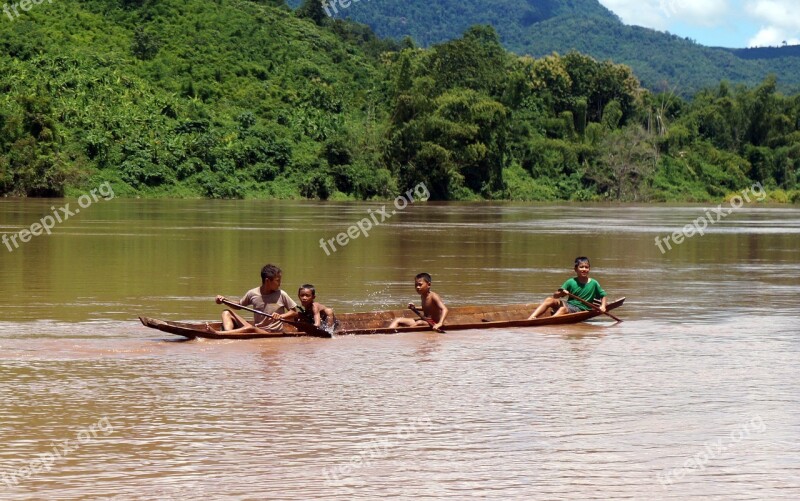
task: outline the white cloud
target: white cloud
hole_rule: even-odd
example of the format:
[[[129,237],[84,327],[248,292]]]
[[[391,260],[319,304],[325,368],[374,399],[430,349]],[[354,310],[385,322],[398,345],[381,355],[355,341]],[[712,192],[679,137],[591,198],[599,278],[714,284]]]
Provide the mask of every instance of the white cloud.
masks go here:
[[[727,46],[744,46],[746,37],[750,37],[747,46],[781,46],[785,40],[790,45],[800,44],[800,2],[796,0],[598,0],[606,7],[616,14],[627,24],[643,26],[663,31],[668,31],[704,40],[707,45],[716,45],[715,40]]]
[[[787,33],[780,29],[775,27],[767,27],[761,29],[755,36],[748,41],[748,47],[781,46],[785,42],[790,45],[795,45],[800,44],[800,39],[788,36]]]
[[[729,0],[600,0],[600,3],[607,7],[620,17],[627,24],[631,24],[663,30],[675,21],[681,21],[690,25],[707,26],[713,26],[722,22],[729,8]]]
[[[675,17],[689,24],[704,26],[713,26],[719,24],[730,9],[727,0],[659,0],[659,4],[662,10],[667,17]]]
[[[648,27],[658,29],[665,29],[667,24],[664,18],[664,13],[660,7],[660,2],[668,0],[599,0],[601,4],[616,14],[625,24],[629,24]]]
[[[791,45],[800,44],[800,10],[795,0],[757,0],[747,2],[745,9],[754,19],[762,22],[762,26],[758,33],[748,41],[748,46],[779,46],[786,42]]]
[[[796,0],[757,0],[746,3],[746,11],[771,26],[776,26],[791,31],[800,31],[800,9],[797,4]]]

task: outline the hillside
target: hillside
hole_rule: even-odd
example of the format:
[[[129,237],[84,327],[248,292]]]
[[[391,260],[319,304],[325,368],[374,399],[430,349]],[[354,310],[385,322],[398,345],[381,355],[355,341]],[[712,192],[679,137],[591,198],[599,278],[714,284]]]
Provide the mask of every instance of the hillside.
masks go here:
[[[238,198],[388,199],[424,182],[434,200],[715,200],[760,181],[775,201],[799,200],[800,96],[782,96],[770,77],[751,87],[718,84],[687,102],[675,95],[644,92],[631,68],[574,52],[535,59],[508,53],[491,26],[473,26],[455,39],[422,50],[409,41],[396,42],[378,39],[366,26],[326,17],[319,2],[308,0],[294,13],[280,0],[157,0],[91,0],[35,4],[16,19],[0,22],[0,196],[75,196],[108,181],[117,196]]]
[[[738,57],[744,59],[779,59],[793,57],[800,58],[800,45],[787,45],[780,47],[763,47],[736,49],[724,48],[724,50],[731,52]]]
[[[399,1],[395,0],[354,0],[344,9],[339,2],[326,1],[328,14],[336,18],[346,18],[369,25],[379,36],[399,39],[410,35],[419,45],[428,46],[458,37],[472,25],[485,24],[494,26],[504,43],[524,37],[528,27],[555,17],[566,15],[598,16],[603,18],[618,19],[611,12],[594,0],[492,0],[488,1],[466,0]],[[288,0],[288,4],[293,7],[299,6],[303,0]]]
[[[609,59],[632,67],[644,86],[651,89],[671,88],[687,97],[701,89],[714,86],[724,79],[735,84],[755,85],[772,72],[778,76],[778,88],[788,93],[800,91],[800,48],[784,48],[778,51],[765,49],[751,50],[731,50],[701,46],[687,39],[645,28],[625,25],[612,13],[595,0],[384,0],[362,1],[340,11],[338,15],[369,25],[378,35],[399,39],[409,35],[422,47],[459,37],[467,27],[477,24],[489,24],[495,27],[505,47],[516,53],[540,57],[555,52],[562,54],[575,50],[601,60]],[[295,5],[301,0],[292,0]]]
[[[574,50],[591,55],[599,59],[609,59],[631,66],[646,88],[658,90],[669,88],[688,96],[704,88],[713,87],[723,80],[736,84],[756,85],[771,73],[777,75],[779,88],[788,93],[800,91],[800,57],[789,51],[782,57],[765,57],[757,50],[732,50],[702,46],[680,37],[637,26],[627,26],[618,21],[605,18],[578,16],[559,16],[533,26],[528,39],[516,41],[516,46],[510,49],[537,55]],[[584,33],[585,36],[575,37],[573,33]]]
[[[352,36],[360,45],[342,41],[352,35],[344,28],[337,34],[296,17],[280,0],[277,7],[241,0],[184,0],[136,1],[95,0],[39,4],[12,22],[0,22],[0,152],[0,193],[59,196],[65,187],[107,180],[117,182],[122,194],[234,197],[253,196],[270,197],[327,196],[329,188],[321,178],[320,148],[331,137],[350,134],[349,123],[361,128],[369,107],[381,99],[377,54],[394,46],[379,41],[367,30],[354,26]],[[385,192],[389,174],[387,170],[372,169],[356,174],[359,194],[366,197]]]

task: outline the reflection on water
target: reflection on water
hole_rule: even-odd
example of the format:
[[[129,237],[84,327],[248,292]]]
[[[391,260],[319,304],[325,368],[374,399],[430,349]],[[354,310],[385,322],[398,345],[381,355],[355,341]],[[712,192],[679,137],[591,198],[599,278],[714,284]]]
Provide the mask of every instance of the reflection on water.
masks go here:
[[[318,244],[383,204],[269,202],[139,201],[113,199],[10,252],[0,246],[0,390],[0,499],[98,498],[183,499],[201,494],[212,498],[337,499],[399,497],[523,499],[652,498],[797,498],[800,493],[800,393],[795,376],[800,356],[798,319],[800,211],[790,208],[743,208],[663,255],[654,244],[655,236],[669,234],[702,214],[703,207],[538,206],[507,204],[416,204],[327,257]],[[179,342],[135,322],[138,314],[167,319],[215,319],[220,313],[212,298],[217,292],[235,297],[258,284],[261,265],[276,262],[284,269],[283,287],[294,297],[301,282],[315,283],[320,301],[342,312],[401,307],[414,298],[413,276],[421,270],[433,274],[433,286],[449,304],[488,304],[538,301],[568,278],[575,255],[591,256],[594,276],[613,297],[628,296],[618,326],[599,318],[590,324],[527,329],[303,339]],[[53,201],[0,201],[1,231],[18,231],[45,215]]]

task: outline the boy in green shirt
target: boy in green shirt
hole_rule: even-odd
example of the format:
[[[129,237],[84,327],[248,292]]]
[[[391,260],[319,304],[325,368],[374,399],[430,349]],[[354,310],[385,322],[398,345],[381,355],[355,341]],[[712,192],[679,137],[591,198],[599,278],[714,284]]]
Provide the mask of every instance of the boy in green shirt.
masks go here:
[[[549,308],[555,310],[552,316],[556,316],[588,310],[591,308],[575,299],[563,300],[558,298],[566,296],[568,292],[590,303],[601,297],[600,311],[605,312],[607,304],[606,293],[597,281],[589,277],[590,263],[587,257],[582,256],[575,259],[575,267],[576,277],[568,279],[556,293],[551,297],[546,298],[527,319],[537,318]]]

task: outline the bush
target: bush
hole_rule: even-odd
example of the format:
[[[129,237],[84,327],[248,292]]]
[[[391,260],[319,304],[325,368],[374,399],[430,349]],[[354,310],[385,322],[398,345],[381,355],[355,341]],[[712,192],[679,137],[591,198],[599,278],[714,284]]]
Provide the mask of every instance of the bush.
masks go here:
[[[768,192],[768,197],[770,201],[780,203],[788,203],[790,200],[790,196],[787,192],[782,189],[773,189]]]
[[[200,191],[204,197],[214,199],[241,199],[245,197],[243,191],[240,187],[240,183],[219,173],[204,171],[195,178],[195,180],[200,189]]]
[[[313,171],[306,172],[301,177],[299,184],[300,193],[303,197],[313,199],[327,200],[335,190],[335,184],[333,179],[326,171]]]
[[[517,163],[503,170],[503,175],[506,187],[506,196],[512,200],[523,201],[552,201],[557,199],[557,190],[550,179],[534,179],[521,167]]]

